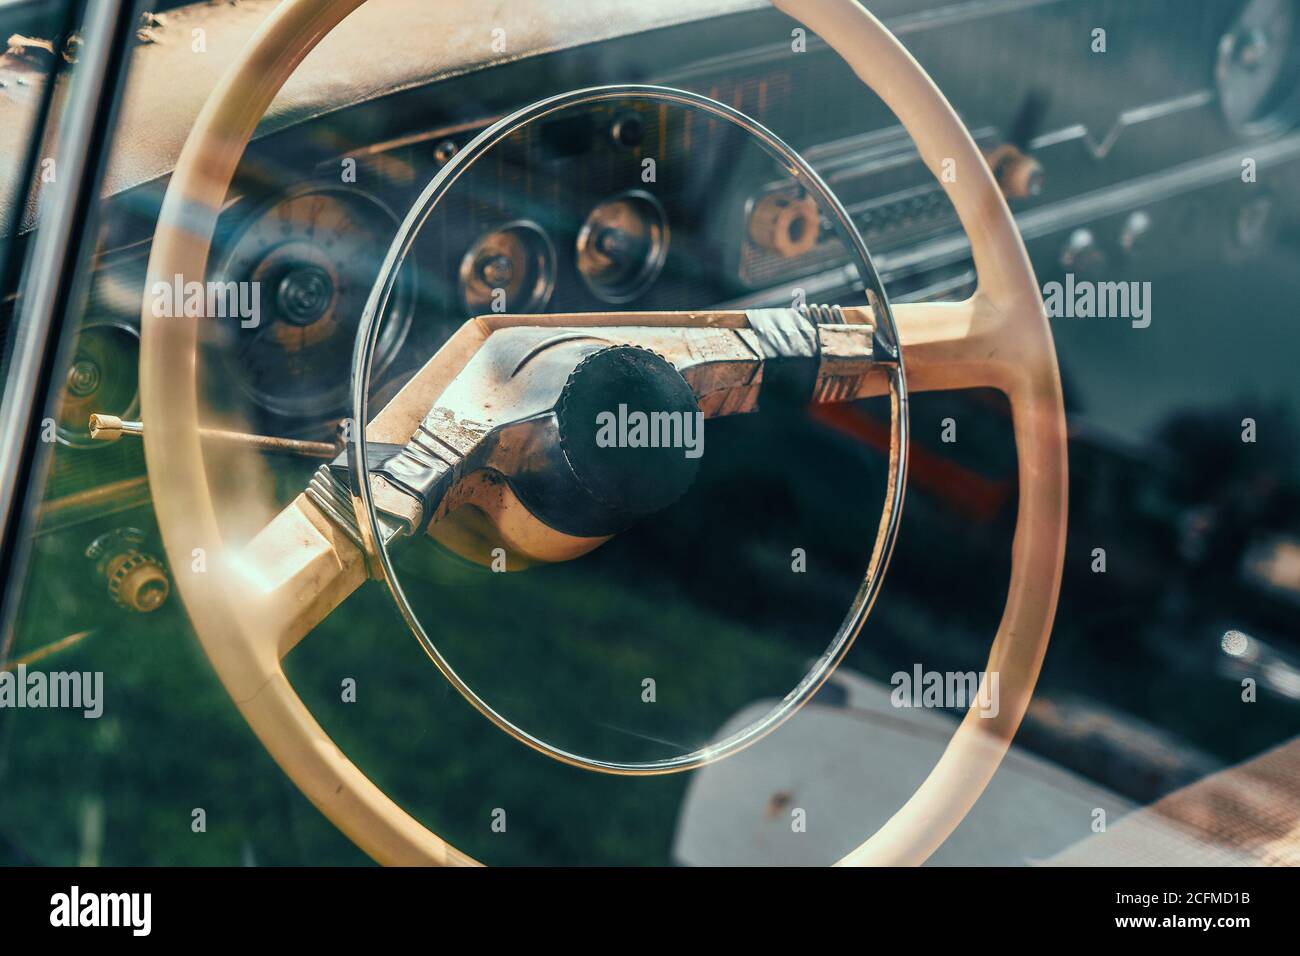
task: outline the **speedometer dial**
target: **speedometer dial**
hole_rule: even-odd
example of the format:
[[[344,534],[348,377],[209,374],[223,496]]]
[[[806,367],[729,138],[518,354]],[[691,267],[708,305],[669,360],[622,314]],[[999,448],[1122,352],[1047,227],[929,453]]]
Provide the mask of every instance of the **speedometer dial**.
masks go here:
[[[245,392],[262,408],[284,416],[326,416],[341,409],[346,401],[355,332],[382,258],[397,227],[396,217],[382,204],[360,191],[326,186],[291,194],[262,207],[241,227],[222,258],[218,273],[221,281],[249,283],[259,308],[255,320],[226,326],[236,342],[229,371]],[[401,345],[410,323],[414,273],[407,269],[394,292],[381,331],[377,366],[387,364]]]

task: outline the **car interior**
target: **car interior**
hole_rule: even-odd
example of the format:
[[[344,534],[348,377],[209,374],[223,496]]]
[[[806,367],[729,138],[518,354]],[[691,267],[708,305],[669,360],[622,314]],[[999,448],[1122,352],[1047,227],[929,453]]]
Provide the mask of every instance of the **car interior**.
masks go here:
[[[1268,866],[1300,864],[1300,268],[1300,1],[1284,0],[521,0],[489,5],[408,0],[249,0],[154,4],[0,1],[0,313],[4,603],[0,634],[0,863],[11,865],[593,865]],[[59,676],[83,681],[79,706],[60,702]]]

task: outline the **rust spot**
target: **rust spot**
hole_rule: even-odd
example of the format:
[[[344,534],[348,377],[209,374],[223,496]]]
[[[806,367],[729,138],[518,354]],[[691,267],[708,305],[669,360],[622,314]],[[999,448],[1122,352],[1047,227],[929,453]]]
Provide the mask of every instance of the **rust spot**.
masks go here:
[[[791,804],[793,800],[793,794],[787,791],[776,791],[768,798],[764,813],[768,819],[775,819],[783,814]]]

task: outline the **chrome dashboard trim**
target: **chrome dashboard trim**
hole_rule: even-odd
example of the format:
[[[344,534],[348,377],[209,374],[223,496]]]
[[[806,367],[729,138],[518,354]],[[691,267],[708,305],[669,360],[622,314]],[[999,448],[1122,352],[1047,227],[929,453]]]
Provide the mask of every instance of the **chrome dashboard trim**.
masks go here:
[[[884,24],[896,35],[901,36],[987,17],[1009,14],[1039,7],[1064,3],[1069,0],[967,0],[921,11],[882,17]],[[766,63],[790,55],[790,44],[785,41],[718,55],[654,77],[655,84],[678,84],[693,77]],[[831,52],[830,47],[817,36],[808,36],[805,52]]]
[[[1031,240],[1224,182],[1239,176],[1243,158],[1254,159],[1260,169],[1300,159],[1300,131],[1270,142],[1261,143],[1252,148],[1227,150],[1205,158],[1018,214],[1016,220],[1024,239]],[[971,248],[963,233],[957,232],[900,250],[873,254],[883,280],[888,282],[926,269],[960,262],[968,256]],[[856,271],[850,264],[824,270],[715,305],[721,309],[745,309],[788,300],[795,289],[803,289],[807,297],[820,297],[856,286]]]

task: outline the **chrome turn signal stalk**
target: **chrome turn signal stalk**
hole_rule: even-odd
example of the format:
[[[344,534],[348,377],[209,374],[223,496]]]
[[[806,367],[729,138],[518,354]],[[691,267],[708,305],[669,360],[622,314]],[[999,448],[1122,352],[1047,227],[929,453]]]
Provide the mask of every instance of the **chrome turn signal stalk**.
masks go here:
[[[215,429],[199,429],[201,439],[228,443],[264,452],[314,458],[333,459],[339,451],[335,444]],[[92,414],[89,419],[89,434],[93,440],[108,442],[115,441],[126,435],[143,437],[144,427],[143,422],[124,420],[116,416],[102,414]]]

